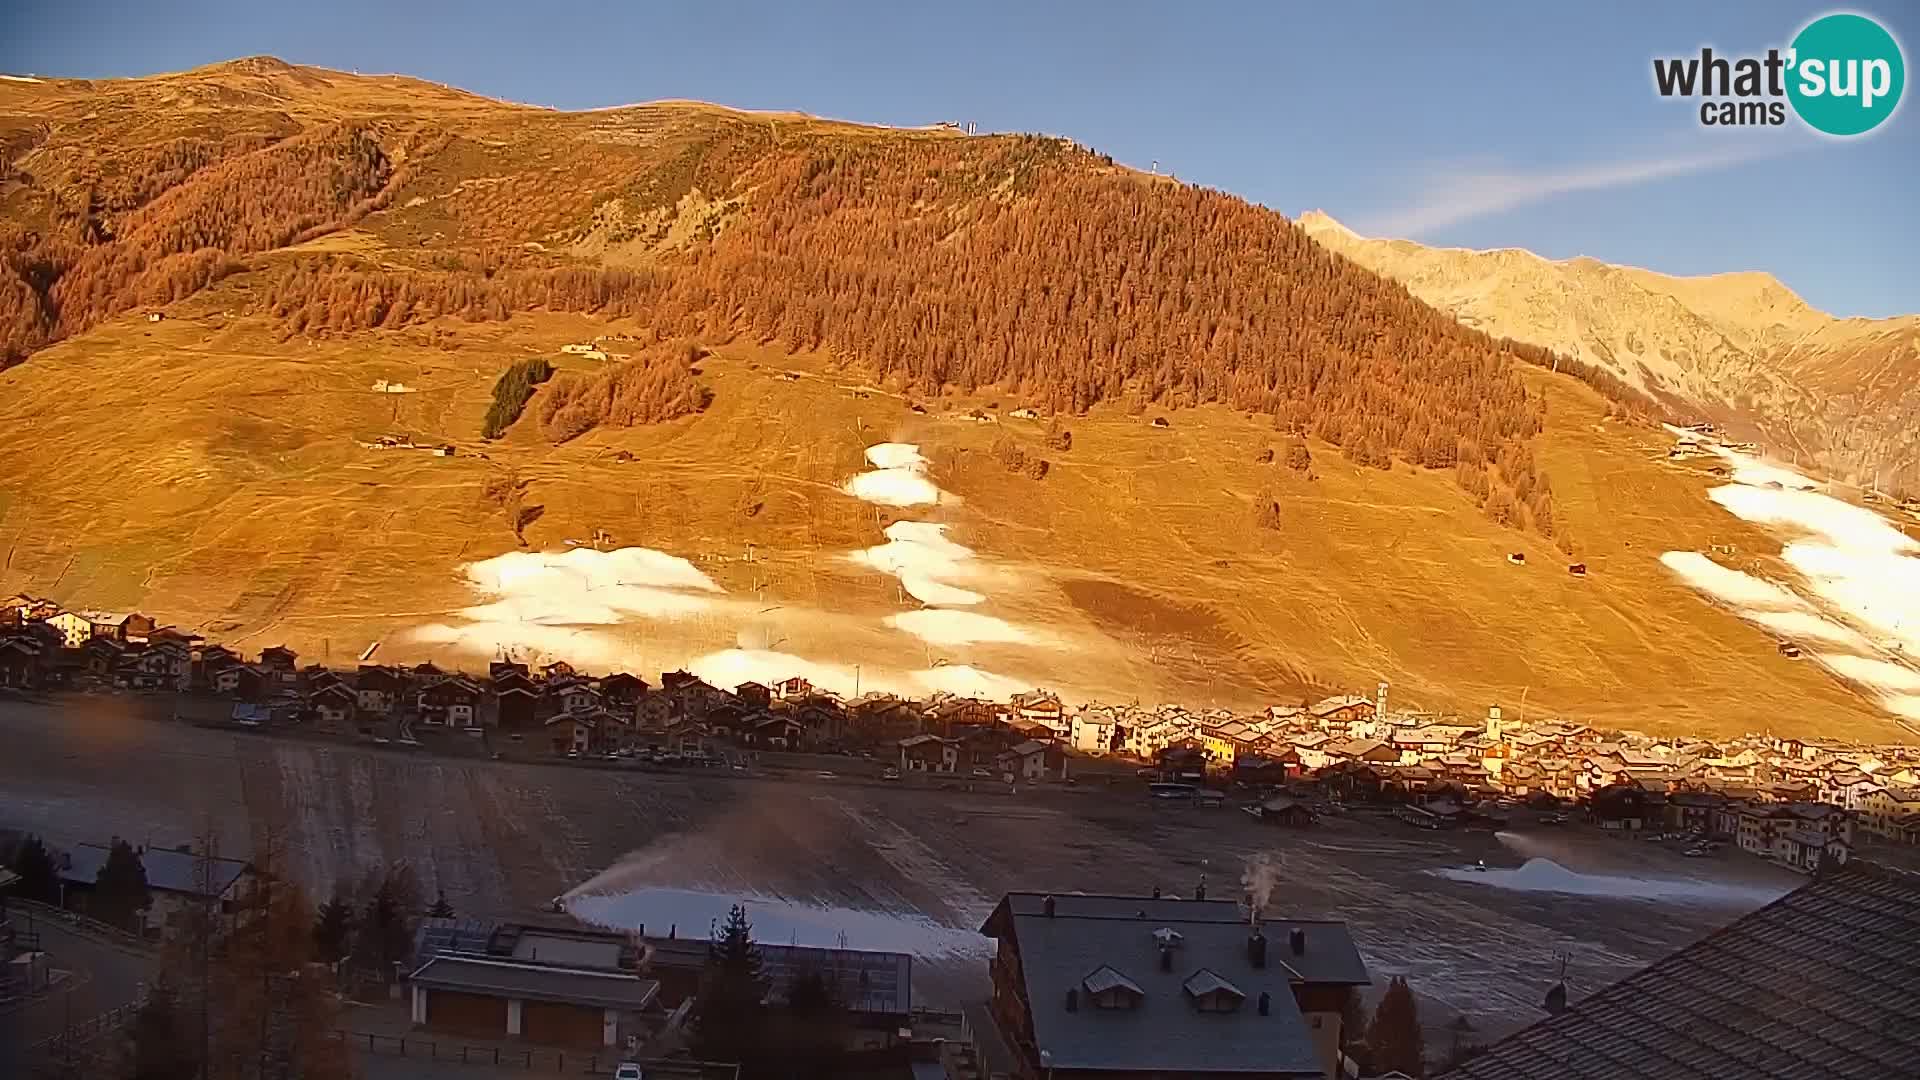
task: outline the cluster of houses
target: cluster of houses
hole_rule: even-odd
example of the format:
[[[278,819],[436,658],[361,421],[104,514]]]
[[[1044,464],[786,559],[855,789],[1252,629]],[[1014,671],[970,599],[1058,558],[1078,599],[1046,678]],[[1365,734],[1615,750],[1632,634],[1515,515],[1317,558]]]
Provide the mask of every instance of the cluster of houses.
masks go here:
[[[592,677],[559,660],[536,669],[511,659],[492,662],[483,675],[444,670],[429,662],[410,667],[363,663],[353,672],[300,664],[293,650],[274,646],[251,658],[135,613],[68,611],[48,601],[18,595],[0,601],[0,686],[40,688],[96,682],[136,689],[188,692],[231,707],[234,719],[310,723],[324,730],[372,734],[395,725],[502,733],[566,756],[605,756],[652,750],[698,755],[738,747],[771,750],[866,751],[895,764],[901,773],[1033,781],[1065,781],[1073,757],[1120,756],[1158,765],[1165,780],[1229,780],[1263,788],[1310,784],[1344,798],[1384,797],[1411,807],[1408,819],[1436,827],[1463,820],[1477,804],[1545,800],[1580,804],[1603,828],[1710,833],[1791,865],[1809,867],[1832,840],[1852,844],[1854,827],[1884,842],[1920,844],[1920,747],[1858,745],[1753,735],[1725,740],[1655,737],[1561,721],[1514,721],[1493,706],[1482,720],[1389,708],[1385,683],[1371,696],[1346,694],[1298,705],[1276,705],[1259,714],[1092,704],[1070,707],[1054,694],[1036,690],[999,702],[942,694],[919,701],[874,692],[849,700],[799,678],[721,688],[683,671],[665,673],[657,687],[625,671]]]

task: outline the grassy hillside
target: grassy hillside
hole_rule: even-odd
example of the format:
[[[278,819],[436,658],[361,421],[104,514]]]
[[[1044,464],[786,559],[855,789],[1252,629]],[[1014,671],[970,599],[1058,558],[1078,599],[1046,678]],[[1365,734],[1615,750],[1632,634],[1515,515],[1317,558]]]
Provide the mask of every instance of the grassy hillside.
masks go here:
[[[1279,442],[1268,423],[1215,406],[1174,412],[1165,431],[1113,407],[1071,421],[1072,450],[1044,450],[1042,423],[964,419],[990,399],[950,395],[923,413],[814,357],[727,346],[700,364],[715,400],[702,415],[644,428],[601,430],[556,447],[523,425],[490,445],[475,436],[506,362],[630,327],[567,315],[283,343],[264,321],[220,316],[245,283],[232,278],[160,324],[115,320],[12,371],[0,416],[0,459],[9,462],[0,532],[6,553],[0,586],[107,604],[136,604],[254,647],[283,642],[342,663],[376,639],[389,659],[459,656],[404,641],[404,631],[476,601],[455,573],[460,563],[516,548],[505,518],[481,496],[489,476],[514,468],[541,514],[525,530],[531,547],[550,550],[604,529],[614,541],[688,556],[731,593],[781,607],[749,628],[799,655],[919,667],[924,648],[877,623],[903,606],[891,580],[847,566],[843,553],[876,543],[888,515],[839,492],[874,441],[912,440],[934,461],[933,478],[963,500],[936,515],[1002,573],[991,611],[1051,637],[1047,650],[975,645],[948,655],[1022,680],[1109,699],[1214,701],[1246,707],[1391,679],[1399,696],[1477,713],[1493,702],[1657,730],[1807,730],[1893,738],[1892,725],[1817,669],[1779,659],[1765,635],[1699,602],[1655,561],[1661,550],[1719,542],[1759,551],[1767,546],[1702,498],[1708,477],[1663,465],[1652,433],[1606,419],[1607,403],[1567,378],[1533,376],[1552,417],[1540,454],[1559,484],[1563,519],[1592,575],[1576,580],[1537,538],[1493,525],[1441,474],[1358,466],[1314,442],[1311,477],[1256,458]],[[648,671],[737,643],[740,622],[707,617],[637,624],[622,631],[634,665]],[[991,447],[1009,435],[1054,462],[1044,481],[1008,472]],[[452,459],[357,445],[389,430],[461,446]],[[1258,526],[1252,500],[1264,489],[1282,504],[1278,530]],[[417,388],[408,395],[372,393],[380,378]],[[1533,556],[1525,569],[1504,559],[1517,548]],[[76,399],[75,382],[102,388]]]
[[[1534,367],[1553,358],[1460,327],[1258,207],[1129,172],[1059,141],[880,129],[679,103],[571,115],[489,101],[411,80],[358,77],[255,60],[143,81],[0,85],[7,173],[0,181],[0,331],[24,361],[0,373],[0,585],[98,606],[136,606],[252,648],[282,642],[340,664],[379,640],[383,658],[463,659],[408,635],[479,600],[458,576],[464,564],[520,548],[558,552],[597,536],[690,559],[730,595],[702,615],[557,633],[645,672],[725,649],[770,650],[879,673],[968,667],[1085,696],[1257,706],[1390,681],[1402,697],[1477,714],[1494,702],[1656,730],[1802,729],[1891,738],[1877,712],[1815,669],[1778,659],[1769,639],[1683,590],[1655,560],[1668,548],[1766,547],[1704,499],[1705,476],[1665,465],[1655,436],[1589,387]],[[1025,643],[926,644],[883,621],[916,608],[894,580],[849,560],[895,520],[936,521],[981,558],[990,615],[1023,630]],[[841,491],[874,442],[917,443],[951,500],[921,514],[882,511]],[[480,439],[502,372],[533,357],[558,367],[499,440]],[[1073,440],[1047,446],[1047,424],[1010,417],[1023,404],[1057,413]],[[453,457],[367,447],[387,434],[459,448]],[[563,356],[560,345],[593,339],[631,361]],[[1294,443],[1311,448],[1310,471],[1285,466]],[[1575,580],[1556,547],[1593,569]],[[1008,468],[1016,450],[1050,468]]]

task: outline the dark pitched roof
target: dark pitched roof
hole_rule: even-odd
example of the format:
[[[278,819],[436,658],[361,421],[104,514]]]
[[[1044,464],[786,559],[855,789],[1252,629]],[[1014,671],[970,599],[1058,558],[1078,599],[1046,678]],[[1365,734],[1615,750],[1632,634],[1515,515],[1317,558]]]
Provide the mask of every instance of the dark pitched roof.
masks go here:
[[[441,954],[432,957],[410,976],[413,983],[431,989],[635,1010],[647,1008],[658,994],[660,983],[621,973],[552,967],[500,959],[489,959]]]
[[[1871,1080],[1913,1075],[1920,1058],[1920,875],[1856,861],[1828,867],[1812,882],[1582,1002],[1567,1012],[1519,1032],[1451,1073],[1444,1080],[1605,1080],[1626,1075],[1653,1080]]]
[[[139,855],[149,889],[201,895],[200,856],[191,852],[147,846]],[[65,850],[66,862],[58,873],[67,882],[91,885],[95,882],[111,850],[109,845],[79,844]],[[252,867],[246,860],[216,857],[207,861],[212,878],[207,884],[207,895],[222,896]]]
[[[1037,894],[1008,894],[987,921],[983,933],[1017,941],[1031,1009],[1036,1050],[1047,1054],[1054,1068],[1178,1072],[1258,1072],[1270,1075],[1322,1076],[1322,1065],[1291,985],[1303,981],[1364,985],[1369,979],[1343,924],[1265,920],[1266,965],[1253,966],[1246,910],[1232,901],[1186,901],[1110,896],[1055,895],[1053,916],[1044,914],[1045,898]],[[1232,1011],[1206,1011],[1196,1006],[1196,996],[1217,993],[1228,984],[1244,1001]],[[1100,1008],[1088,996],[1117,987],[1139,990],[1131,1008]],[[1301,930],[1302,952],[1292,952],[1290,931]],[[1163,968],[1160,950],[1170,943],[1171,963]],[[1270,1007],[1262,1016],[1256,1001],[1265,993]]]

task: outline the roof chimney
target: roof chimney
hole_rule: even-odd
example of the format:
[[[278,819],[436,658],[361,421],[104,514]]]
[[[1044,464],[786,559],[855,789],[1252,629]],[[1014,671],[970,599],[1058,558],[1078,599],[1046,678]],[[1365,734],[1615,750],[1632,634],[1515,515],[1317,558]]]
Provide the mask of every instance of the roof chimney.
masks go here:
[[[1077,989],[1071,987],[1066,990],[1065,1001],[1066,1012],[1078,1012],[1078,998]]]
[[[1173,951],[1171,947],[1163,946],[1160,950],[1160,967],[1162,971],[1171,972],[1173,967]]]
[[[1564,981],[1555,984],[1547,993],[1542,1007],[1552,1015],[1558,1015],[1567,1009],[1567,991]]]
[[[1162,890],[1157,884],[1152,891],[1152,899],[1159,900],[1162,896]]]
[[[1262,1016],[1266,1016],[1270,1014],[1271,1004],[1271,997],[1270,993],[1263,991],[1258,997],[1257,1002],[1258,1014]]]
[[[1201,879],[1195,890],[1194,897],[1196,901],[1206,900],[1206,884],[1204,874]]]
[[[1266,965],[1267,953],[1267,940],[1261,932],[1255,930],[1247,940],[1247,955],[1249,964],[1256,969],[1264,969]]]
[[[1055,898],[1050,894],[1044,897],[1042,903],[1042,912],[1044,916],[1050,918],[1055,915],[1056,907]]]
[[[1289,946],[1292,953],[1297,956],[1304,955],[1307,943],[1306,934],[1303,928],[1295,927],[1289,930]]]

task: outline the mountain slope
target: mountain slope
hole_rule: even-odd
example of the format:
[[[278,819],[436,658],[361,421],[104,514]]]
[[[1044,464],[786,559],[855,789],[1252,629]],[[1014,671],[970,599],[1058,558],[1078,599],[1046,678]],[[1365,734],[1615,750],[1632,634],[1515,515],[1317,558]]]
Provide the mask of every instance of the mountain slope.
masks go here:
[[[1716,541],[1759,552],[1764,539],[1704,500],[1705,473],[1663,463],[1659,436],[1553,368],[1554,355],[1473,332],[1245,201],[1134,173],[1061,140],[880,128],[674,102],[566,115],[411,82],[254,61],[123,83],[1,84],[0,334],[22,361],[0,374],[0,584],[80,604],[142,607],[252,648],[281,641],[339,663],[378,640],[383,658],[469,663],[503,648],[650,671],[691,663],[720,680],[807,673],[838,686],[987,689],[1047,685],[1085,695],[1254,705],[1390,680],[1405,698],[1474,713],[1503,698],[1650,729],[1751,730],[1781,711],[1838,732],[1891,736],[1881,714],[1815,667],[1780,661],[1770,639],[1688,594],[1655,556]],[[504,555],[594,565],[597,537],[712,583],[695,596],[614,581],[558,611],[491,594],[463,568]],[[848,486],[876,443],[914,443],[927,464],[882,470],[938,501],[881,505]],[[538,356],[558,368],[499,440],[481,439],[495,383],[513,362]],[[965,581],[919,604],[927,566]],[[453,457],[382,448],[398,441],[457,447]],[[1591,568],[1569,576],[1555,545]]]
[[[1140,409],[1220,402],[1271,416],[1280,428],[1336,444],[1361,464],[1455,470],[1494,520],[1553,536],[1552,493],[1528,446],[1541,423],[1540,401],[1517,378],[1518,365],[1552,358],[1466,329],[1346,261],[1330,258],[1284,218],[1230,196],[1138,175],[1060,139],[879,130],[677,103],[572,115],[489,102],[405,81],[368,80],[258,59],[128,84],[32,84],[0,96],[16,115],[48,118],[12,160],[0,292],[0,341],[16,358],[122,312],[179,299],[229,274],[265,270],[269,284],[252,308],[304,336],[407,327],[448,315],[487,321],[534,309],[646,316],[654,336],[721,342],[741,334],[842,357],[879,382],[930,396],[991,386],[1033,404],[1075,413],[1105,401]],[[370,243],[354,252],[303,243],[358,224]],[[149,129],[120,126],[122,113],[157,111],[169,119]],[[293,245],[271,262],[242,260]],[[179,125],[197,133],[151,141]]]
[[[1680,413],[1706,415],[1762,432],[1780,453],[1809,456],[1845,476],[1920,482],[1920,315],[1880,320],[1834,318],[1811,307],[1771,275],[1754,271],[1683,278],[1581,258],[1553,261],[1519,249],[1480,251],[1426,247],[1409,241],[1362,237],[1320,211],[1302,215],[1300,225],[1320,243],[1404,285],[1418,297],[1489,333],[1532,343],[1601,367]]]

